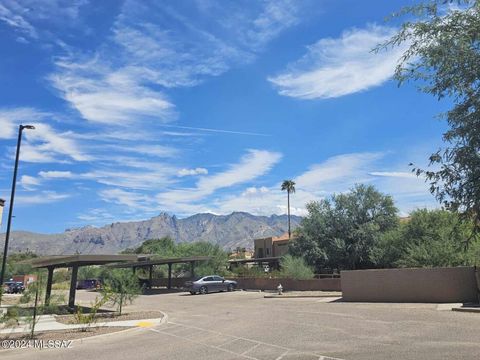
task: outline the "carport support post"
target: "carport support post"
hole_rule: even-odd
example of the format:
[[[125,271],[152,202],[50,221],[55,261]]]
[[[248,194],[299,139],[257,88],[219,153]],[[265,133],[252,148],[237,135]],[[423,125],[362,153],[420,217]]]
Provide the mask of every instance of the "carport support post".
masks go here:
[[[193,261],[190,262],[191,268],[191,278],[193,279],[195,276],[194,270],[195,264],[195,262]]]
[[[166,288],[171,289],[172,281],[172,263],[168,263],[168,287]]]
[[[71,279],[69,295],[69,299],[68,306],[70,309],[74,309],[76,289],[78,270],[78,265],[73,265],[72,268]]]
[[[152,285],[153,273],[153,265],[150,265],[149,268],[149,289],[152,289]]]
[[[49,305],[51,294],[52,285],[53,279],[54,267],[48,267],[48,273],[46,289],[45,298],[45,305]]]

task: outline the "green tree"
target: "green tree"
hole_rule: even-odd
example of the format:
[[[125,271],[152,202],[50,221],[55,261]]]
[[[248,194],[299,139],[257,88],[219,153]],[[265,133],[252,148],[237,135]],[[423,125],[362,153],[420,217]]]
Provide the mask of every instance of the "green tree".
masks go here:
[[[463,219],[475,218],[472,236],[480,230],[480,70],[480,0],[459,0],[455,2],[461,6],[447,6],[447,1],[434,0],[415,6],[403,9],[397,16],[409,16],[408,20],[404,22],[397,34],[376,49],[378,51],[398,46],[407,46],[407,50],[403,54],[396,69],[395,77],[401,84],[412,79],[420,84],[419,89],[440,99],[447,98],[452,104],[452,108],[441,116],[447,120],[449,128],[443,135],[445,146],[430,156],[430,167],[426,170],[416,167],[412,170],[425,177],[430,184],[430,190],[447,209],[461,212]],[[464,238],[465,249],[473,237]]]
[[[227,254],[219,245],[206,242],[194,242],[192,243],[181,243],[177,245],[177,250],[178,256],[184,257],[199,256],[208,256],[212,258],[208,261],[200,263],[196,268],[196,274],[200,276],[205,275],[217,274],[222,275],[226,275],[226,266],[228,258]],[[182,265],[186,267],[190,265]]]
[[[311,267],[307,265],[304,259],[300,257],[294,257],[290,255],[286,255],[280,260],[281,270],[281,276],[288,278],[296,279],[298,280],[311,279],[314,277],[314,273]]]
[[[8,255],[6,266],[6,273],[5,278],[8,279],[15,275],[20,275],[31,274],[33,270],[31,265],[23,263],[25,261],[37,257],[37,255],[30,251],[14,253]]]
[[[224,275],[226,272],[226,265],[228,258],[227,254],[219,245],[201,241],[197,242],[176,244],[170,237],[166,237],[159,239],[153,239],[145,241],[137,248],[128,250],[129,252],[139,254],[149,254],[156,255],[161,258],[183,257],[202,256],[208,256],[212,258],[208,261],[200,263],[196,268],[196,275],[202,275],[217,274]],[[174,266],[174,272],[184,272],[189,271],[189,264],[180,264]]]
[[[287,191],[287,201],[288,221],[288,233],[290,239],[291,237],[291,231],[290,212],[290,195],[291,193],[295,193],[295,182],[291,180],[284,180],[281,186],[281,190],[283,191]]]
[[[460,244],[470,235],[473,224],[460,221],[458,214],[443,210],[436,210],[430,211],[424,209],[411,212],[409,220],[404,222],[396,229],[385,234],[376,244],[371,253],[371,259],[378,267],[426,267],[475,265],[475,252],[478,247],[478,241],[474,242],[475,246],[465,253],[459,250]]]
[[[126,303],[132,303],[136,297],[140,294],[141,290],[138,278],[130,269],[110,269],[104,278],[104,291],[109,294],[108,298],[111,303],[117,307],[118,314],[121,315],[123,307]]]
[[[382,194],[372,186],[356,185],[349,193],[334,195],[329,199],[307,204],[308,215],[302,221],[300,226],[297,230],[297,238],[290,246],[290,253],[295,256],[301,256],[305,258],[308,264],[312,265],[319,269],[326,267],[346,269],[366,268],[374,265],[370,258],[370,251],[383,233],[396,227],[398,222],[397,211],[390,196]]]
[[[131,253],[140,254],[155,254],[165,258],[172,257],[176,256],[176,245],[174,240],[170,237],[166,236],[159,239],[152,239],[144,241],[139,247],[133,249],[129,249],[123,252]]]

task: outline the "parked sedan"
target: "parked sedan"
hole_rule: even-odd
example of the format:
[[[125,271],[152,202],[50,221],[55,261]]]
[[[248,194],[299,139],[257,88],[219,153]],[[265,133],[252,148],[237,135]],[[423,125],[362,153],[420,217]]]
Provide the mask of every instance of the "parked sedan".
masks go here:
[[[211,275],[209,276],[201,277],[194,281],[187,281],[185,284],[185,288],[193,295],[197,293],[202,294],[206,294],[210,292],[229,291],[233,291],[237,285],[237,281],[228,280],[216,275]]]

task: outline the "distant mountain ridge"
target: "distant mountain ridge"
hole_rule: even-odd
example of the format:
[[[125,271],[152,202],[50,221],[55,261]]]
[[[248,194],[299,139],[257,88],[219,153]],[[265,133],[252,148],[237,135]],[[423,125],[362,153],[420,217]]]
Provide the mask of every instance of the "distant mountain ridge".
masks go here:
[[[257,216],[243,212],[234,212],[228,215],[216,215],[208,213],[197,214],[182,219],[163,213],[148,220],[131,222],[118,222],[100,227],[87,226],[74,229],[67,229],[64,233],[54,234],[43,234],[24,231],[12,231],[9,247],[10,251],[23,251],[30,250],[38,254],[46,254],[55,255],[80,253],[85,254],[111,254],[140,245],[145,240],[170,236],[177,242],[186,242],[205,241],[218,244],[225,249],[232,249],[238,246],[253,248],[253,239],[264,237],[281,235],[288,230],[287,215]],[[302,217],[291,216],[292,230],[299,225]],[[4,234],[2,234],[2,244],[4,239]]]

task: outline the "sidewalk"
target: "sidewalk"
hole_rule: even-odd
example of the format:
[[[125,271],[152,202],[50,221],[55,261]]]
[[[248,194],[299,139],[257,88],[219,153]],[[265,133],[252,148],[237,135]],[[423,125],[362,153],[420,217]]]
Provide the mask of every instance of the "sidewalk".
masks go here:
[[[90,326],[93,327],[152,327],[161,324],[165,316],[161,318],[134,320],[129,320],[105,322],[98,322]],[[35,327],[35,331],[47,331],[77,329],[84,327],[86,325],[74,324],[64,324],[57,322],[53,315],[41,315]],[[1,329],[0,334],[27,333],[31,331],[29,324],[24,323],[14,328]]]

